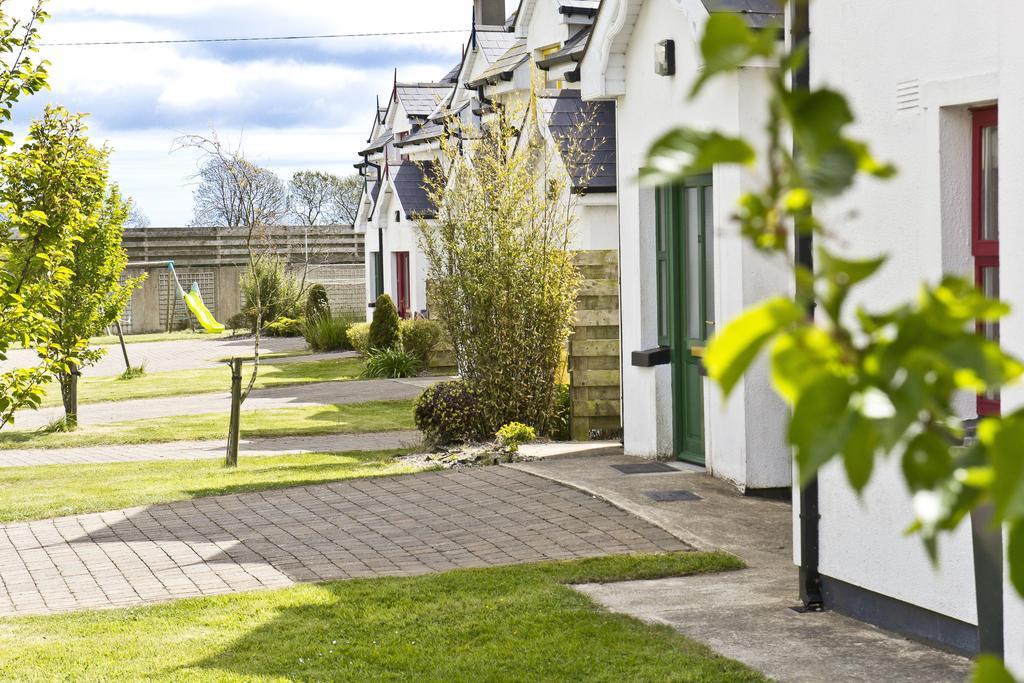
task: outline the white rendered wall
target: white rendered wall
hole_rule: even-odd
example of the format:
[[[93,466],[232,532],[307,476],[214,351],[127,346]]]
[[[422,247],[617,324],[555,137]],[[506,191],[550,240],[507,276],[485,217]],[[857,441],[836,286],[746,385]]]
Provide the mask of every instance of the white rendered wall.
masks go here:
[[[1000,0],[981,0],[968,6],[954,0],[931,1],[924,18],[920,4],[857,0],[831,0],[812,4],[812,76],[816,84],[829,83],[847,93],[858,119],[857,134],[870,142],[877,156],[897,163],[900,177],[887,183],[863,182],[841,201],[817,210],[837,236],[845,254],[860,255],[891,254],[890,261],[879,277],[860,293],[859,303],[878,310],[914,297],[921,280],[938,280],[945,270],[969,276],[970,188],[965,186],[964,165],[970,162],[968,106],[993,101],[998,97],[998,22],[994,20]],[[974,624],[976,613],[970,528],[966,523],[940,544],[941,568],[934,572],[919,541],[902,533],[912,518],[909,497],[896,462],[882,462],[861,501],[850,491],[840,466],[827,468],[821,475],[821,569],[824,574]],[[897,108],[897,87],[919,92],[919,100]]]
[[[1024,18],[1024,4],[1017,0],[1002,0],[999,24],[1002,28],[1000,47],[1000,151],[1000,182],[1003,188],[1011,189],[1024,187],[1024,43],[1018,34]],[[1019,357],[1024,357],[1024,269],[1017,267],[1004,267],[1001,271],[1001,293],[1014,306],[1014,312],[1002,325],[1002,338],[1005,348]],[[1015,264],[1024,252],[1024,232],[1018,228],[1024,224],[1024,201],[1018,191],[1007,191],[1000,194],[1000,217],[1003,228],[1000,246],[1004,265]],[[1006,660],[1018,677],[1024,676],[1024,603],[1008,582],[1004,588],[1005,652]],[[1008,412],[1024,408],[1024,386],[1003,393],[1003,409]]]
[[[637,187],[636,177],[652,141],[673,126],[718,127],[759,141],[763,128],[761,118],[766,89],[757,68],[714,82],[696,102],[685,97],[697,72],[698,58],[691,17],[673,0],[648,0],[640,12],[625,59],[626,93],[617,103],[621,283],[622,293],[623,413],[626,452],[642,456],[670,455],[672,440],[671,371],[667,368],[636,368],[629,365],[631,352],[657,346],[653,189]],[[741,384],[727,404],[709,383],[705,387],[706,455],[709,469],[716,475],[745,488],[787,487],[791,480],[790,454],[784,438],[785,409],[768,384],[765,367],[759,367]],[[722,325],[746,307],[788,288],[786,270],[743,245],[730,218],[740,194],[748,187],[752,177],[736,169],[716,169],[714,176],[716,318]],[[676,40],[677,76],[659,77],[654,70],[654,45],[664,39]]]

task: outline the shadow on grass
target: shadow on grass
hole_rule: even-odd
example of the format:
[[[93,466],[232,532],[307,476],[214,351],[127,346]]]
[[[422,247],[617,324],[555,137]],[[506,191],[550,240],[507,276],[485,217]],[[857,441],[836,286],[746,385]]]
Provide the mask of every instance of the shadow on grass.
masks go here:
[[[306,587],[285,604],[276,605],[273,618],[258,625],[217,654],[186,668],[189,672],[202,669],[243,676],[315,680],[643,680],[760,681],[763,677],[662,626],[652,626],[598,609],[590,599],[567,587],[566,583],[658,578],[738,568],[739,563],[729,556],[689,553],[660,556],[632,556],[482,570],[463,570],[414,578],[357,580]],[[243,624],[253,603],[244,605],[238,617]]]

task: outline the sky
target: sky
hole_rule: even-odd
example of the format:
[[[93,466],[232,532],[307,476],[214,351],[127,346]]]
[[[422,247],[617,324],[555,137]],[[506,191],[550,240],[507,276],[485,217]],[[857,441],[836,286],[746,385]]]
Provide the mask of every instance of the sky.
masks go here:
[[[437,80],[458,62],[471,19],[472,0],[82,0],[49,0],[50,20],[42,27],[42,43],[149,40],[442,30],[461,30],[450,34],[341,39],[177,45],[141,45],[73,47],[43,46],[41,56],[51,61],[49,90],[21,103],[16,110],[16,133],[48,104],[58,104],[76,112],[88,112],[91,138],[112,148],[111,175],[157,227],[188,225],[192,215],[192,189],[198,160],[192,151],[172,151],[177,137],[216,129],[220,137],[241,146],[249,158],[287,178],[297,170],[314,169],[349,175],[373,123],[375,98],[389,96],[395,67],[400,81]],[[23,0],[5,4],[13,12],[26,5]]]

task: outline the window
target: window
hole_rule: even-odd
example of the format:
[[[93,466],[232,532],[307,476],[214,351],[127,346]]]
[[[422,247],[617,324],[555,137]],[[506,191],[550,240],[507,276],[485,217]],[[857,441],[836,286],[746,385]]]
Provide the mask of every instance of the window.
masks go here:
[[[976,284],[987,296],[999,298],[999,266],[998,157],[998,111],[993,107],[973,111],[972,176],[972,253],[974,258],[975,278]],[[978,397],[978,415],[998,415],[1000,411],[1000,397],[996,391]],[[979,332],[998,343],[1000,337],[999,323],[979,323]]]
[[[401,221],[401,212],[396,210],[394,214],[394,222],[396,223],[400,223]]]
[[[657,299],[657,327],[658,345],[667,347],[671,345],[670,315],[669,308],[671,304],[669,295],[670,291],[670,274],[669,217],[672,192],[671,188],[659,186],[656,190],[656,257]]]
[[[375,302],[384,291],[383,283],[384,279],[383,268],[383,260],[381,251],[373,252],[371,265],[372,267],[373,289],[373,299]]]

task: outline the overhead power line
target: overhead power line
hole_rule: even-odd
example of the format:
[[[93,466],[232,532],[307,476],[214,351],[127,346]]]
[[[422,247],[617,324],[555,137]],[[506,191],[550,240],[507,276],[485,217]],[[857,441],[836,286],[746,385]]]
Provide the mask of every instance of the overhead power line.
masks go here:
[[[317,39],[340,39],[378,37],[465,33],[465,30],[450,29],[452,30],[435,30],[392,32],[376,32],[341,34],[305,35],[258,37],[215,38],[199,39],[179,39],[157,40],[80,42],[40,43],[41,46],[56,47],[144,45],[188,44],[273,41],[315,40]]]

